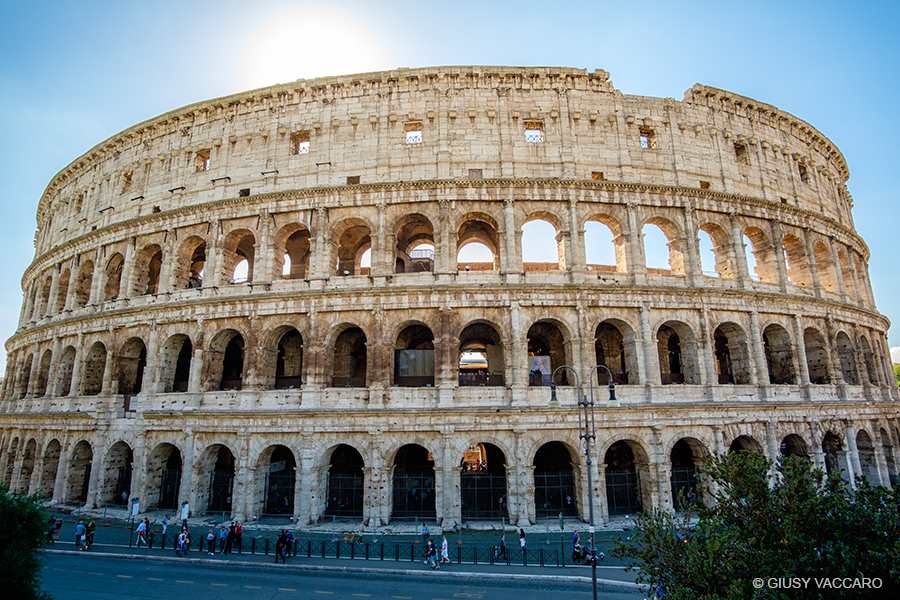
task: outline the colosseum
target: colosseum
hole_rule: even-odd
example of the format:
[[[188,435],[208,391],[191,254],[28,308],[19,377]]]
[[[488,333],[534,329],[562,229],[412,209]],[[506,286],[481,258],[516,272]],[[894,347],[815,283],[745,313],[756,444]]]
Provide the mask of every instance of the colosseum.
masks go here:
[[[447,524],[505,519],[525,527],[561,513],[586,520],[590,502],[603,523],[644,509],[677,510],[681,497],[696,490],[703,456],[741,448],[770,456],[805,455],[821,468],[885,485],[896,483],[900,451],[899,394],[889,361],[886,318],[875,309],[867,268],[869,249],[853,227],[847,165],[839,149],[811,125],[771,105],[698,83],[680,100],[623,95],[604,72],[568,68],[438,67],[303,80],[193,104],[140,123],[97,145],[53,177],[38,205],[34,258],[21,280],[24,298],[18,330],[6,344],[8,362],[0,412],[0,483],[62,504],[125,505],[140,498],[140,510],[175,509],[187,501],[194,515],[217,511],[242,520],[291,517],[301,526],[332,517],[382,523],[413,518]],[[593,489],[589,489],[576,406],[580,392],[596,402]],[[553,228],[546,262],[523,261],[523,230],[536,220]],[[668,239],[668,268],[647,268],[645,234],[657,228]],[[701,240],[710,245],[712,270],[702,269]],[[614,384],[621,407],[607,407],[608,384]],[[612,259],[591,256],[599,239]],[[558,385],[559,406],[550,406],[551,382]],[[466,259],[469,245],[484,255]]]

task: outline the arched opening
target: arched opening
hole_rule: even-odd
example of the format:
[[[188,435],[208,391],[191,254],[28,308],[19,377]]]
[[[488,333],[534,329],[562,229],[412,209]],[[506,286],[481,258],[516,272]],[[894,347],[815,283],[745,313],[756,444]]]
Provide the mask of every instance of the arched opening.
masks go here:
[[[75,299],[75,307],[78,308],[86,306],[90,299],[94,267],[91,260],[86,260],[80,264],[74,289]]]
[[[678,244],[673,241],[677,235],[675,227],[669,222],[663,219],[653,219],[645,224],[641,232],[644,245],[644,251],[647,273],[665,275],[684,275],[683,255]]]
[[[85,358],[83,368],[83,395],[97,395],[101,393],[107,357],[107,352],[104,344],[98,341],[92,345]]]
[[[52,358],[52,351],[48,348],[42,355],[34,388],[34,397],[44,397],[47,391],[50,366]]]
[[[125,406],[126,410],[130,410],[130,399],[141,392],[144,373],[147,361],[146,347],[140,338],[130,338],[123,346],[120,352],[118,380],[119,384],[119,393],[124,395]]]
[[[719,384],[730,384],[745,385],[750,383],[750,371],[751,367],[747,337],[742,328],[734,323],[723,323],[717,327],[714,333],[714,350]]]
[[[191,362],[193,351],[191,340],[185,334],[177,334],[170,337],[166,342],[163,348],[160,372],[164,393],[179,392],[184,392],[188,390]]]
[[[861,348],[866,372],[867,380],[871,385],[876,386],[880,385],[879,384],[875,355],[866,337],[861,337]]]
[[[769,378],[769,382],[774,385],[783,384],[796,384],[793,349],[789,333],[781,326],[776,324],[771,324],[763,331],[763,343]]]
[[[65,308],[68,294],[69,282],[71,276],[71,272],[68,268],[63,270],[58,279],[57,290],[53,312],[57,314],[62,312]]]
[[[527,335],[527,346],[529,361],[529,386],[535,386],[550,385],[551,377],[557,367],[567,364],[567,359],[564,334],[555,323],[548,321],[538,321],[529,328]],[[568,385],[568,374],[566,369],[560,373],[557,383],[561,385]]]
[[[490,519],[508,518],[508,511],[505,455],[499,447],[489,443],[476,443],[469,447],[464,453],[460,463],[460,478],[461,512],[463,520]]]
[[[707,223],[700,227],[699,244],[702,274],[709,276],[734,279],[736,272],[733,256],[733,248],[731,236],[721,227],[713,223]]]
[[[643,511],[643,494],[642,484],[636,466],[634,449],[637,447],[625,440],[614,443],[607,451],[604,460],[605,465],[606,493],[608,509],[608,514],[612,516],[638,513]]]
[[[367,371],[367,338],[365,334],[360,328],[351,326],[340,333],[335,341],[334,350],[332,387],[366,387]]]
[[[586,266],[588,271],[598,273],[597,277],[602,277],[602,273],[627,272],[628,268],[625,241],[622,236],[618,224],[614,219],[604,216],[594,216],[585,223],[584,237]]]
[[[117,299],[120,293],[121,277],[124,264],[124,258],[122,254],[116,252],[107,263],[105,271],[104,301],[109,301]]]
[[[44,280],[41,290],[40,296],[41,300],[40,305],[40,310],[37,316],[44,316],[52,314],[50,302],[50,296],[52,285],[52,276],[48,275]]]
[[[107,453],[103,472],[100,478],[100,487],[98,498],[100,505],[105,506],[113,505],[122,506],[127,506],[131,493],[131,484],[133,465],[133,452],[130,446],[122,441],[118,441],[111,447]]]
[[[782,441],[779,448],[781,456],[785,457],[790,456],[798,457],[809,460],[809,450],[807,445],[803,438],[796,434],[788,434]]]
[[[212,390],[242,390],[244,361],[244,341],[242,335],[236,331],[228,329],[217,334],[211,345],[209,369],[209,380]]]
[[[660,377],[662,385],[679,384],[700,384],[700,379],[697,358],[697,349],[692,330],[684,323],[673,321],[669,321],[660,326],[657,332],[657,343],[660,371]]]
[[[819,281],[821,286],[828,291],[837,293],[838,289],[835,266],[831,251],[824,243],[820,241],[815,244],[813,248],[814,252]]]
[[[534,271],[565,270],[565,250],[562,236],[559,236],[556,228],[551,222],[538,218],[523,223],[521,240],[523,267],[525,272]]]
[[[857,302],[858,300],[856,289],[854,284],[855,278],[851,264],[847,256],[843,251],[838,251],[838,258],[842,275],[842,279],[844,283],[844,289],[850,302]]]
[[[67,346],[64,350],[61,357],[58,374],[58,378],[60,382],[59,395],[62,397],[68,396],[75,391],[71,389],[71,385],[74,368],[74,362],[76,354],[76,349],[72,346]]]
[[[856,442],[860,465],[860,471],[859,475],[863,477],[866,482],[873,487],[882,485],[880,472],[877,465],[874,445],[870,436],[865,430],[861,430],[857,433]]]
[[[362,256],[366,250],[370,249],[372,244],[370,228],[362,220],[353,218],[343,221],[335,228],[333,236],[337,243],[335,267],[335,275],[369,275],[370,268],[362,267]]]
[[[142,248],[135,258],[134,269],[134,286],[132,290],[132,295],[140,295],[157,294],[159,291],[159,285],[163,254],[160,246],[156,244],[152,244]]]
[[[254,235],[247,229],[238,229],[226,235],[221,245],[222,249],[221,280],[232,284],[253,281],[254,269],[255,247],[256,241]]]
[[[399,449],[394,460],[393,483],[393,510],[392,517],[399,520],[417,518],[422,519],[436,517],[435,502],[435,480],[434,461],[430,454],[424,447],[414,444],[406,444]]]
[[[753,452],[759,454],[763,454],[761,445],[753,437],[746,435],[741,435],[733,440],[729,447],[729,452],[735,452],[740,451]]]
[[[294,328],[290,328],[281,337],[278,343],[278,350],[275,368],[275,389],[300,389],[302,385],[303,347],[303,339],[300,333]]]
[[[633,333],[627,325],[619,321],[613,322],[608,320],[600,323],[595,330],[595,365],[605,365],[612,374],[614,384],[629,384],[629,372],[637,372],[634,363],[634,338]],[[605,369],[597,369],[596,374],[598,385],[609,385],[609,375]],[[627,332],[627,339],[623,336],[622,329]]]
[[[845,332],[839,332],[836,338],[836,344],[841,367],[842,375],[844,382],[850,385],[859,385],[858,371],[856,366],[855,351],[851,342],[848,336]]]
[[[265,494],[264,515],[292,515],[294,511],[296,475],[296,464],[293,452],[283,445],[278,445],[268,449],[263,456],[262,465],[264,465],[262,470],[266,473],[264,485]],[[265,460],[268,454],[269,461]]]
[[[34,470],[37,447],[37,441],[33,438],[27,442],[24,451],[21,466],[19,474],[18,485],[14,493],[23,494],[28,494],[31,480]]]
[[[429,219],[420,214],[412,214],[404,218],[398,225],[394,253],[395,273],[434,271],[434,242],[433,227]]]
[[[807,328],[804,332],[804,340],[809,377],[811,384],[830,384],[831,380],[829,368],[829,362],[827,348],[825,340],[822,334],[817,330],[813,328]]]
[[[206,509],[208,513],[217,513],[230,514],[232,510],[233,496],[233,488],[235,473],[235,457],[229,448],[221,444],[217,444],[207,449],[201,461],[198,474],[198,497],[201,502],[206,499]]]
[[[2,483],[3,487],[9,487],[12,481],[17,457],[19,449],[19,438],[15,436],[10,444],[8,452],[6,454],[7,460]]]
[[[148,462],[146,491],[149,504],[148,508],[173,509],[178,507],[181,478],[181,474],[183,466],[180,450],[170,443],[162,443],[154,449]]]
[[[328,502],[324,515],[351,518],[361,518],[363,514],[364,492],[364,462],[360,453],[354,448],[345,444],[341,444],[334,449],[331,455],[330,464],[328,472]]]
[[[792,235],[785,235],[783,239],[783,248],[784,258],[786,262],[788,279],[791,283],[802,285],[809,285],[811,284],[807,261],[806,249],[802,241],[798,238]]]
[[[284,279],[303,279],[308,278],[311,253],[311,246],[310,242],[311,236],[309,229],[300,225],[295,224],[282,230],[276,239],[280,239],[286,235],[283,244],[276,242],[278,250],[275,254],[276,266]],[[283,262],[278,262],[279,256]]]
[[[890,485],[892,488],[898,486],[898,473],[896,464],[894,459],[893,448],[894,444],[890,434],[883,427],[880,432],[883,453],[888,472]]]
[[[496,222],[490,216],[479,213],[468,214],[457,230],[457,271],[494,271],[499,270],[499,236]]]
[[[700,485],[701,481],[701,472],[700,468],[707,453],[702,444],[694,438],[682,438],[673,446],[670,457],[672,471],[671,488],[674,507],[678,511],[684,510],[687,506],[701,501]]]
[[[533,460],[535,490],[534,494],[536,517],[556,516],[561,513],[566,516],[576,516],[578,512],[572,457],[568,448],[562,442],[554,441],[542,445],[538,450]]]
[[[52,498],[54,492],[57,473],[61,451],[61,445],[58,440],[54,439],[47,444],[45,449],[42,464],[39,486],[35,493],[40,498]]]
[[[17,392],[17,398],[21,399],[26,397],[29,384],[31,377],[33,358],[33,354],[28,354],[25,359],[20,376],[16,382]]]
[[[751,278],[767,283],[778,283],[778,273],[775,261],[775,249],[769,238],[760,228],[751,226],[745,229],[744,236],[745,255],[748,263],[748,268]]]
[[[832,432],[827,432],[823,438],[822,445],[823,454],[824,454],[826,472],[829,476],[839,474],[844,481],[849,483],[850,479],[849,475],[850,471],[847,462],[847,454],[843,447],[843,443],[840,437]]]
[[[76,502],[83,505],[87,502],[93,457],[92,447],[86,440],[79,441],[72,451],[68,464],[68,472],[66,480],[66,500],[70,503]]]
[[[505,362],[501,337],[494,326],[486,322],[478,322],[467,325],[460,334],[458,376],[460,386],[504,386],[504,380]]]
[[[175,263],[172,268],[172,289],[190,289],[202,287],[206,258],[207,243],[203,239],[197,236],[192,236],[183,241],[176,255]]]
[[[394,362],[394,385],[402,387],[430,387],[434,385],[434,338],[430,329],[424,325],[416,324],[408,326],[401,331],[395,343]]]

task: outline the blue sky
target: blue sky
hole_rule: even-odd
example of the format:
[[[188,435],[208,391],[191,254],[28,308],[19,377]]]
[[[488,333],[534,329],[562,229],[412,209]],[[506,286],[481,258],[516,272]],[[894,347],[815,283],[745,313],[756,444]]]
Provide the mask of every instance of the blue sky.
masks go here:
[[[718,87],[772,104],[807,121],[838,145],[850,165],[855,225],[872,250],[870,268],[878,309],[900,324],[900,287],[892,269],[898,211],[895,157],[900,128],[895,115],[900,77],[897,28],[899,3],[877,2],[665,2],[436,2],[382,1],[378,2],[222,1],[211,3],[157,2],[33,2],[4,4],[0,26],[0,202],[0,234],[6,249],[5,276],[0,282],[0,336],[4,341],[15,331],[22,298],[20,278],[33,256],[36,205],[53,175],[96,144],[131,125],[186,104],[280,82],[326,75],[434,65],[553,65],[608,70],[616,87],[627,94],[680,98],[695,82]],[[899,324],[892,327],[891,346],[900,346]]]

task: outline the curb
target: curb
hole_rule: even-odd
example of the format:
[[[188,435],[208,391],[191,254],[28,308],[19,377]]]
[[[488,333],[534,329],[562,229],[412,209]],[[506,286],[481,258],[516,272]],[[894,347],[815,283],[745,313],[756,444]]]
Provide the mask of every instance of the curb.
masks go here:
[[[182,558],[163,556],[92,552],[88,554],[76,551],[47,549],[45,553],[53,555],[91,557],[126,560],[147,560],[170,563],[202,565],[241,570],[264,570],[272,572],[297,571],[337,574],[368,574],[375,573],[405,578],[416,577],[451,579],[523,582],[539,582],[561,584],[591,585],[591,577],[491,573],[456,571],[442,571],[426,572],[415,570],[292,564],[276,567],[265,564],[245,562],[238,563],[216,559]],[[635,583],[597,578],[598,587],[632,590],[640,590],[641,586]]]

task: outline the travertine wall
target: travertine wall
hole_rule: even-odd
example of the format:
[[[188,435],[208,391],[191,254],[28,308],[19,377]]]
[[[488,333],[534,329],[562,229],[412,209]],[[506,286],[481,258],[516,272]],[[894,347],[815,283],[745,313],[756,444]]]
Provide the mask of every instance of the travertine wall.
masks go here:
[[[700,455],[743,445],[776,457],[782,452],[802,453],[886,484],[894,483],[900,443],[894,382],[886,342],[887,320],[875,310],[867,271],[868,249],[852,226],[847,167],[838,149],[811,126],[767,104],[697,84],[681,100],[626,96],[614,89],[605,72],[550,68],[459,67],[409,70],[302,81],[192,105],[142,123],[98,145],[55,177],[39,203],[35,258],[23,277],[22,326],[7,343],[8,363],[0,412],[0,470],[6,482],[65,501],[112,502],[120,495],[114,477],[131,460],[130,493],[148,507],[162,501],[161,472],[170,456],[181,456],[179,499],[206,511],[219,447],[235,456],[232,512],[242,518],[255,515],[269,504],[267,477],[274,446],[286,446],[295,460],[292,512],[302,524],[328,512],[330,456],[339,443],[355,447],[364,462],[364,517],[388,521],[397,509],[392,485],[398,449],[407,444],[422,445],[434,459],[435,508],[424,517],[458,521],[463,507],[459,462],[471,444],[494,444],[504,453],[509,518],[524,525],[536,521],[535,455],[549,441],[568,448],[578,515],[586,516],[589,496],[608,519],[606,453],[619,440],[628,445],[643,507],[672,508],[672,452],[682,438]],[[547,409],[549,373],[532,373],[531,355],[549,356],[551,368],[571,364],[585,387],[596,364],[598,338],[613,372],[624,408],[599,410],[595,490],[588,491],[574,410],[576,375],[557,374],[564,410]],[[537,219],[556,229],[557,262],[523,263],[522,226]],[[598,222],[613,233],[615,265],[589,264],[585,253],[585,231]],[[647,269],[642,232],[646,224],[659,226],[669,240],[669,269]],[[433,353],[434,375],[407,377],[397,370],[396,350],[422,350]],[[482,375],[460,372],[459,354],[470,347],[488,352],[490,364]],[[458,250],[474,240],[490,248],[494,262],[458,264]],[[701,271],[699,232],[711,236],[716,274]],[[236,279],[235,266],[246,259],[248,280]],[[755,272],[745,258],[745,243],[756,258]]]

